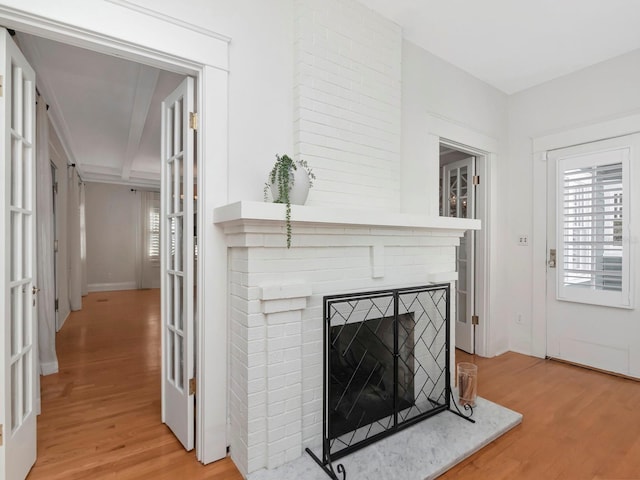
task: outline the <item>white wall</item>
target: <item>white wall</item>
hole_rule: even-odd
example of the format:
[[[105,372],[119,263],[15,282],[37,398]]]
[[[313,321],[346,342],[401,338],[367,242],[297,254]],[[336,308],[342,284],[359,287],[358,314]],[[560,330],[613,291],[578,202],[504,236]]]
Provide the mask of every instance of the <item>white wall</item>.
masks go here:
[[[545,219],[533,219],[533,204],[539,202],[547,202],[545,197],[534,198],[533,179],[541,167],[532,156],[532,139],[547,134],[596,123],[640,112],[640,49],[513,95],[509,99],[510,140],[509,151],[509,162],[506,170],[509,181],[506,192],[507,218],[504,233],[508,241],[502,253],[508,266],[506,289],[504,296],[506,301],[504,314],[509,323],[511,349],[519,352],[545,356],[544,319],[542,314],[532,318],[534,292],[546,288],[538,278],[533,284],[533,264],[545,263],[544,248],[537,253],[530,247],[524,248],[516,246],[516,237],[522,233],[530,234],[530,246],[535,242],[545,243],[545,239],[532,237],[534,223]],[[523,314],[523,324],[516,324],[515,320],[517,313]]]
[[[405,40],[403,44],[402,71],[402,135],[403,187],[402,210],[410,212],[438,211],[437,206],[438,178],[433,176],[433,162],[438,163],[436,159],[426,158],[430,148],[427,141],[428,123],[428,115],[436,116],[496,139],[506,151],[507,139],[507,95],[421,48]]]
[[[174,0],[137,0],[135,3],[230,37],[229,54],[229,157],[228,162],[229,202],[244,200],[263,201],[263,186],[274,163],[276,154],[293,154],[294,147],[293,140],[293,0],[189,0],[189,9]]]
[[[508,96],[503,93],[412,43],[404,41],[402,59],[402,211],[438,215],[439,147],[437,140],[430,132],[432,119],[439,119],[461,131],[468,132],[464,136],[491,140],[496,146],[496,156],[489,168],[491,172],[491,184],[485,179],[488,190],[489,223],[481,227],[488,231],[488,256],[487,263],[491,273],[488,284],[481,287],[488,290],[489,318],[481,319],[489,325],[490,336],[486,341],[485,355],[491,356],[507,351],[509,343],[508,328],[503,311],[505,299],[503,293],[506,283],[507,265],[498,253],[503,251],[505,240],[502,235],[506,222],[506,204],[502,201],[507,180],[505,166],[507,162],[508,110]],[[466,146],[479,148],[479,144]]]
[[[140,240],[140,198],[129,186],[95,183],[86,183],[85,213],[86,221],[87,270],[87,279],[89,291],[137,289]]]

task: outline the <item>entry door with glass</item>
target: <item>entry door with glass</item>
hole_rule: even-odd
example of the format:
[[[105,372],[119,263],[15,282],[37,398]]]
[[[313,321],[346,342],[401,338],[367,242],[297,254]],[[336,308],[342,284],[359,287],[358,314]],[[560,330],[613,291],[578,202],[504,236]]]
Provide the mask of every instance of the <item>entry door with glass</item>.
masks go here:
[[[640,184],[640,170],[636,168],[640,162],[640,135],[636,134],[552,151],[547,154],[548,177],[547,242],[549,253],[547,272],[547,356],[635,377],[640,377],[640,320],[633,301],[638,293],[638,284],[632,273],[640,271],[640,264],[633,229],[638,225],[640,198],[636,186]]]

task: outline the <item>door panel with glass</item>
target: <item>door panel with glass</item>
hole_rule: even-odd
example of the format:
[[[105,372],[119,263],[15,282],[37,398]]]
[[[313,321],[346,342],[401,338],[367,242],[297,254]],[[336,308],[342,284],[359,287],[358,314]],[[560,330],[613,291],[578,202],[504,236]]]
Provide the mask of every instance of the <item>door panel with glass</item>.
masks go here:
[[[0,355],[0,381],[2,388],[0,403],[0,425],[3,443],[0,447],[0,478],[7,480],[24,480],[36,459],[36,382],[37,378],[36,309],[37,297],[35,235],[35,74],[7,32],[0,27],[0,78],[2,82],[2,93],[0,97],[1,147],[3,154],[1,174],[4,191],[0,195],[0,228],[2,232],[3,248],[0,267],[3,271],[0,292],[0,304],[3,309],[3,331]]]
[[[471,317],[474,313],[474,253],[474,231],[467,231],[460,240],[460,244],[456,252],[456,264],[458,275],[455,294],[456,314],[455,329],[456,347],[470,353],[475,353],[474,338],[474,328]],[[475,218],[475,195],[473,181],[475,173],[475,157],[468,158],[447,164],[443,168],[443,212],[445,216],[461,218]]]
[[[190,114],[195,111],[194,80],[188,76],[162,104],[162,113],[161,236],[161,287],[163,327],[162,336],[163,351],[162,418],[188,451],[194,448],[194,394],[191,383],[194,378],[194,302],[194,218],[195,204],[194,193],[195,131],[190,126]]]

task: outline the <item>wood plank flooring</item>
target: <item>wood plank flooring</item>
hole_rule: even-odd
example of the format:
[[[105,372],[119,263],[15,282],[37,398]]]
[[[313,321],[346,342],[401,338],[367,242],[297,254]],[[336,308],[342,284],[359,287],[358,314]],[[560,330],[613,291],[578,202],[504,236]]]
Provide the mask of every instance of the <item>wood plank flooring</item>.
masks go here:
[[[57,339],[60,373],[42,378],[42,413],[38,419],[38,460],[28,480],[122,479],[240,480],[241,476],[229,458],[204,467],[197,461],[193,452],[187,453],[160,420],[160,323],[158,290],[94,293],[84,298],[84,309],[71,315]],[[479,395],[524,414],[523,423],[445,474],[440,478],[461,480],[500,479],[536,480],[559,479],[577,480],[640,479],[640,383],[560,363],[509,353],[493,359],[484,359],[457,352],[457,361],[474,361],[479,367]]]
[[[471,361],[479,366],[479,394],[485,398],[524,414],[523,423],[443,475],[442,479],[470,480],[491,479],[571,480],[640,479],[640,382],[557,362],[510,353],[491,359],[476,357],[457,351],[457,361]]]
[[[93,293],[83,299],[83,310],[71,314],[57,338],[57,348],[60,370],[58,374],[41,377],[42,414],[38,418],[38,459],[27,480],[124,479],[217,479],[240,480],[241,476],[229,458],[204,467],[197,461],[193,452],[187,453],[165,425],[161,424],[160,395],[160,290]]]

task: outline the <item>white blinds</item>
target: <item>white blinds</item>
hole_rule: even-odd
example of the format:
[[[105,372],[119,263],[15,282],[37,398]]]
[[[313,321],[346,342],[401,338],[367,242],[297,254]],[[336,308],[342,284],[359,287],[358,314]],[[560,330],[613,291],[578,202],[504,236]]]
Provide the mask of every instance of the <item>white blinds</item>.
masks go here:
[[[560,300],[627,308],[632,304],[630,292],[630,212],[629,160],[631,150],[629,146],[608,148],[596,143],[557,152],[557,220],[556,227],[558,255],[557,278],[557,298]]]
[[[579,287],[600,290],[622,291],[622,225],[624,212],[622,208],[623,192],[623,172],[622,163],[609,164],[570,169],[563,172],[563,250],[564,264],[562,280],[565,286]]]
[[[145,198],[146,202],[146,250],[147,258],[153,262],[160,262],[160,207],[159,203],[160,195],[156,192],[146,192]]]
[[[148,257],[152,259],[159,259],[160,251],[160,209],[158,206],[154,206],[149,209],[148,216]]]

